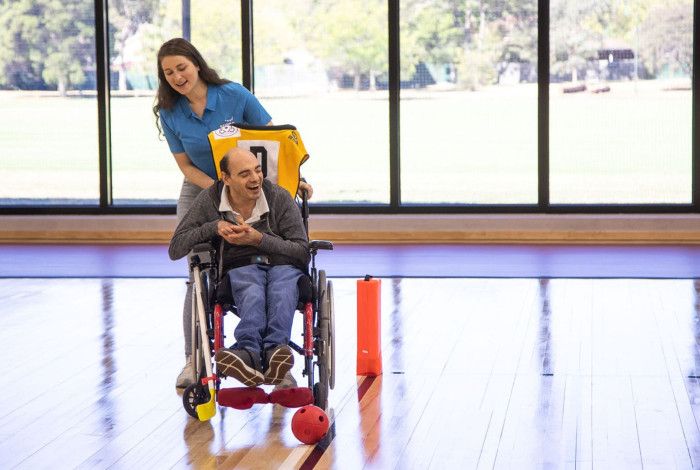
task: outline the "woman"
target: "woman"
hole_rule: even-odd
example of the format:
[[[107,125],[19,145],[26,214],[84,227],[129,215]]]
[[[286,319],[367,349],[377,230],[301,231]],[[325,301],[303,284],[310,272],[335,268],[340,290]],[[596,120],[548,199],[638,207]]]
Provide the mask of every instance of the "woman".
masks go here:
[[[213,184],[217,179],[207,135],[227,121],[254,125],[272,125],[271,117],[253,94],[240,84],[219,77],[217,73],[209,67],[197,49],[185,39],[175,38],[165,42],[160,48],[157,56],[158,78],[159,83],[154,111],[157,128],[165,137],[177,164],[185,177],[177,204],[177,216],[178,224],[199,192]],[[176,382],[177,388],[184,388],[193,382],[194,374],[191,358],[192,345],[191,330],[191,285],[188,285],[183,312],[186,363]],[[308,184],[302,182],[299,186],[311,195],[312,189]]]

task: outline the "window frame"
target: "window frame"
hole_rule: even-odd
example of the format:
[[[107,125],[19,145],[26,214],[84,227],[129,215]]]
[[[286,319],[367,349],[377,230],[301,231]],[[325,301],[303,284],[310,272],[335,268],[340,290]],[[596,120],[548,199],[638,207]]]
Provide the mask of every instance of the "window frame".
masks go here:
[[[389,101],[389,157],[390,202],[386,204],[339,204],[311,203],[311,213],[328,214],[443,214],[566,213],[570,214],[585,213],[597,214],[616,213],[700,213],[700,157],[697,140],[698,86],[698,74],[700,58],[694,46],[698,43],[699,23],[694,16],[693,33],[693,61],[691,117],[692,199],[691,204],[551,204],[549,190],[549,55],[550,0],[538,0],[538,57],[548,60],[538,60],[538,156],[538,202],[534,204],[409,204],[401,203],[400,149],[400,0],[387,0],[388,7]],[[99,205],[0,205],[0,215],[123,214],[175,214],[175,205],[115,205],[112,193],[112,171],[110,103],[108,0],[94,0],[96,45],[97,79],[99,185],[100,191]],[[253,0],[241,0],[242,83],[250,90],[254,90]],[[183,37],[190,39],[190,0],[182,0]],[[694,15],[699,11],[700,0],[694,0]]]

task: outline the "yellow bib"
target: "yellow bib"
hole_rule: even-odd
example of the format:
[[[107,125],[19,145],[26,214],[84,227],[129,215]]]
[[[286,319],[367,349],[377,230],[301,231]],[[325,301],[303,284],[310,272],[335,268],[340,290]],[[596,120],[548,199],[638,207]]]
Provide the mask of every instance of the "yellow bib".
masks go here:
[[[245,148],[255,154],[260,163],[265,177],[287,190],[295,198],[298,189],[300,178],[300,167],[309,157],[300,135],[294,126],[289,125],[269,126],[252,126],[241,124],[228,123],[207,134],[218,178],[221,178],[220,162],[227,151],[235,147]]]

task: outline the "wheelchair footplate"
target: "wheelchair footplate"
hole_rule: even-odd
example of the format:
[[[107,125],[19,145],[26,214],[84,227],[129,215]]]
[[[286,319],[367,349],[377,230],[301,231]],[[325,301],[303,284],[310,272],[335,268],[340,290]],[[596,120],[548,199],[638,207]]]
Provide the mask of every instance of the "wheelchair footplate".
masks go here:
[[[314,399],[312,391],[306,387],[292,387],[275,390],[269,393],[259,387],[235,387],[220,389],[217,395],[217,402],[222,406],[229,407],[242,410],[251,408],[255,404],[264,404],[271,403],[280,405],[289,408],[298,408],[307,405],[312,404]]]

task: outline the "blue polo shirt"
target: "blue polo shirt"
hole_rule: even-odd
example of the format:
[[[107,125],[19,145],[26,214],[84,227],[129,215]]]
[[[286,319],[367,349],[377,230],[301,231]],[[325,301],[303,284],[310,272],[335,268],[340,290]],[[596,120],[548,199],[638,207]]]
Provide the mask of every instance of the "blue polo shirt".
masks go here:
[[[214,179],[217,178],[213,162],[210,145],[207,137],[209,133],[227,122],[245,123],[252,125],[265,125],[271,121],[271,117],[253,94],[240,84],[232,82],[222,85],[208,85],[206,107],[201,118],[192,111],[186,97],[180,96],[174,107],[168,110],[160,109],[160,120],[162,129],[172,153],[186,153],[189,158],[195,166]]]

